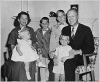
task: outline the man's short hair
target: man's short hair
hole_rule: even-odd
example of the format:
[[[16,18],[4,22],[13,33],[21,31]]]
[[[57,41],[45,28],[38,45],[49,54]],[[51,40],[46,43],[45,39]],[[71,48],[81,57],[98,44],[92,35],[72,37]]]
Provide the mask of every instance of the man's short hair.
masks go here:
[[[67,15],[69,11],[75,11],[77,14],[78,16],[78,10],[76,8],[72,8],[68,10],[67,13]]]

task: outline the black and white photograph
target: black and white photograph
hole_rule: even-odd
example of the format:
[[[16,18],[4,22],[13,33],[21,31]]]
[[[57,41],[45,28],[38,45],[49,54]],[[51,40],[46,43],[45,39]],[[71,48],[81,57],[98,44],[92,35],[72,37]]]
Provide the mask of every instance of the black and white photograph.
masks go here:
[[[99,82],[100,75],[99,74],[99,69],[100,63],[99,65],[100,60],[99,51],[99,14],[100,9],[99,7],[100,3],[99,0],[57,0],[7,0],[1,1],[1,57],[1,78],[0,82],[20,82],[24,81],[29,82],[79,82]]]

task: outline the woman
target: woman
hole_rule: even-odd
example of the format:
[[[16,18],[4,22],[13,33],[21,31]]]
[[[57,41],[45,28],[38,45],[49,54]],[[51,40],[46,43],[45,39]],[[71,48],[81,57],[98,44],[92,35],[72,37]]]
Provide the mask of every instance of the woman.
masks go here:
[[[52,59],[55,59],[53,57],[53,55],[55,51],[56,47],[58,47],[60,45],[59,42],[59,38],[61,34],[62,30],[65,26],[69,26],[68,25],[66,22],[66,15],[64,11],[63,10],[59,10],[55,13],[57,14],[56,21],[57,19],[57,24],[52,27],[51,30],[52,30],[50,40],[50,49],[49,53],[50,51],[49,57],[50,55],[51,60],[49,64],[50,76],[51,80],[50,78],[50,81],[54,79],[52,71],[53,69],[53,63]],[[55,61],[56,60],[54,60],[54,61]]]
[[[30,22],[30,17],[28,13],[24,12],[20,12],[16,18],[14,23],[15,27],[11,32],[10,35],[8,42],[8,44],[10,44],[12,51],[17,44],[18,35],[18,31],[23,29],[26,28],[29,30],[31,37],[32,45],[35,49],[36,47],[35,46],[37,41],[34,31],[31,27],[27,26]],[[12,74],[11,78],[13,78],[10,80],[15,81],[27,81],[27,80],[24,67],[22,66],[26,66],[24,64],[24,62],[12,62],[11,67],[12,65],[11,71],[12,69],[12,73],[11,76]],[[31,77],[32,77],[31,80],[32,82],[34,79],[34,75],[36,71],[36,63],[35,62],[31,62],[29,67],[31,68],[29,69]]]

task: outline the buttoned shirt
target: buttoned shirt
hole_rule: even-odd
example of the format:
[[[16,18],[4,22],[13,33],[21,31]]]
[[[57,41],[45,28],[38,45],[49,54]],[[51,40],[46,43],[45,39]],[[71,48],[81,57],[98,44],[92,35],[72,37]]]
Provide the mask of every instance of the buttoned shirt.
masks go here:
[[[42,30],[43,36],[45,34],[48,29],[48,28],[44,30]]]
[[[74,27],[74,36],[76,32],[78,27],[79,23]],[[71,25],[71,30],[72,32],[72,28],[73,28]]]

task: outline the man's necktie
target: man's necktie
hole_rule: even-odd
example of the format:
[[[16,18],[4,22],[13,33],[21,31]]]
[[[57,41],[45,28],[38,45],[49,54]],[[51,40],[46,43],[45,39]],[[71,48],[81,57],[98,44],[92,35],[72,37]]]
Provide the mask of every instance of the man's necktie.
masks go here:
[[[74,28],[73,26],[71,33],[71,37],[73,40],[74,36]]]

